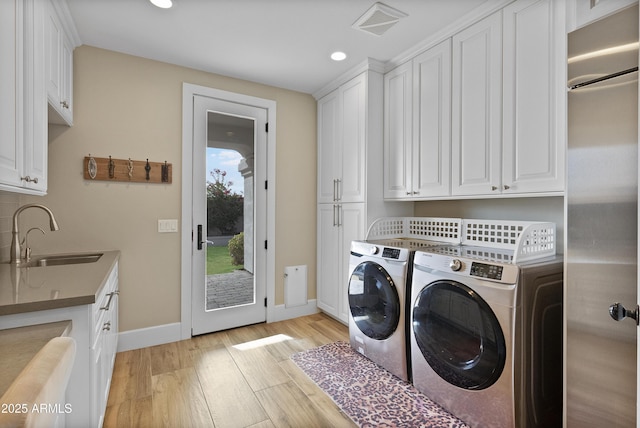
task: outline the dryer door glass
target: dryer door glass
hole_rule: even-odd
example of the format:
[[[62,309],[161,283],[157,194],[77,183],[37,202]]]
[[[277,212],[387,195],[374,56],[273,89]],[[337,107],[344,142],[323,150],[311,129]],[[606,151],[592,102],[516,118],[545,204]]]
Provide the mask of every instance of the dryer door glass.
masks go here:
[[[446,381],[461,388],[476,390],[487,388],[498,379],[504,368],[506,353],[505,339],[498,321],[488,304],[468,287],[455,281],[441,280],[425,286],[416,299],[413,309],[413,330],[415,339],[421,352],[433,370]]]
[[[375,262],[368,261],[360,264],[355,268],[349,281],[348,295],[350,311],[357,326],[364,335],[377,340],[387,339],[397,328],[400,317],[400,301],[396,287],[391,277],[384,268]]]

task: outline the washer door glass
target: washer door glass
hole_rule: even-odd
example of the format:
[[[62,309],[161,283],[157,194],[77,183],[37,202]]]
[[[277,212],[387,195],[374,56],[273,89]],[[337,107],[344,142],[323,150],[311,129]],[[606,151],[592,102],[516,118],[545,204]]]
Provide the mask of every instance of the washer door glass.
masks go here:
[[[504,368],[506,355],[506,347],[503,333],[498,321],[488,304],[470,288],[456,281],[440,280],[425,286],[414,303],[413,312],[413,330],[419,349],[433,370],[441,377],[449,383],[465,389],[476,390],[487,388],[497,381]]]
[[[396,287],[391,277],[383,267],[374,262],[367,261],[358,265],[354,270],[349,281],[348,293],[350,312],[359,330],[368,337],[378,340],[387,339],[397,328],[400,318],[400,301]]]

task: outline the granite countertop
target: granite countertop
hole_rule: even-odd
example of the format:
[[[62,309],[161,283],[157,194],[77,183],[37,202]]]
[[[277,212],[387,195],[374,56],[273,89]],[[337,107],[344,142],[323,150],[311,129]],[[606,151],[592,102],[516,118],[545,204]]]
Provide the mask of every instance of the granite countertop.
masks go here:
[[[0,315],[5,315],[91,304],[95,303],[97,296],[106,282],[110,272],[120,256],[120,251],[99,251],[104,254],[98,261],[91,263],[55,266],[19,268],[7,263],[0,264]]]
[[[72,325],[71,320],[23,327],[0,330],[0,362],[2,362],[2,370],[0,370],[0,398],[4,394],[11,384],[42,347],[55,337],[68,336],[71,330]]]

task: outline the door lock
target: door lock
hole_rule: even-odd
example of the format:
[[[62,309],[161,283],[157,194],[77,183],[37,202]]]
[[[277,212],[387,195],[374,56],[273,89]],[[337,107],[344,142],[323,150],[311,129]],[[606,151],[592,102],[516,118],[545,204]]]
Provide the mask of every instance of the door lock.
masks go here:
[[[609,307],[609,313],[612,318],[617,321],[621,321],[625,318],[631,318],[635,320],[636,325],[640,325],[640,307],[636,306],[635,310],[628,310],[621,304],[616,302]]]

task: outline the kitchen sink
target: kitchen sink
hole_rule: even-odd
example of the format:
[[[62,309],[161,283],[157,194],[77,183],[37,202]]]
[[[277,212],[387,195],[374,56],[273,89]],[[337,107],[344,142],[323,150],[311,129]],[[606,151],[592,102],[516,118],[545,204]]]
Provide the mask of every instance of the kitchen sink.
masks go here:
[[[68,265],[89,263],[93,263],[99,260],[103,253],[88,253],[84,254],[76,254],[54,255],[35,257],[28,262],[20,265],[26,267],[42,267],[51,266]]]

